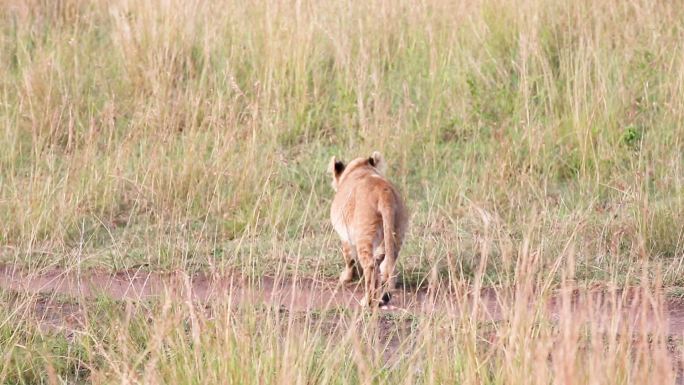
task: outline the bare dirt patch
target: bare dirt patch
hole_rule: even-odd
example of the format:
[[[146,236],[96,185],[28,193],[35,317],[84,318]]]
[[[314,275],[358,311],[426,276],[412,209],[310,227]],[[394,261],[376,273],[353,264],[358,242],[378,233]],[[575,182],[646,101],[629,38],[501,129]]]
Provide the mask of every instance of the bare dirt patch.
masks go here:
[[[342,287],[330,280],[298,279],[281,280],[269,276],[255,281],[238,274],[198,274],[190,276],[183,272],[159,273],[140,270],[131,270],[112,273],[101,270],[76,271],[54,268],[30,273],[14,265],[0,266],[0,288],[14,292],[47,295],[61,295],[80,300],[104,296],[117,300],[145,301],[170,295],[201,302],[228,301],[235,304],[258,303],[274,305],[291,312],[333,309],[360,309],[363,292],[361,285]],[[614,290],[601,289],[583,290],[540,296],[529,293],[508,293],[504,290],[482,289],[479,294],[479,301],[473,301],[477,296],[467,288],[443,288],[436,290],[399,288],[393,296],[391,309],[380,311],[405,313],[414,315],[444,312],[461,316],[474,316],[491,322],[506,322],[510,307],[524,306],[532,311],[542,309],[551,320],[560,321],[562,314],[572,313],[574,321],[590,323],[600,330],[614,328],[626,332],[645,331],[665,334],[678,338],[684,336],[684,301],[672,299],[658,299],[637,288]],[[54,324],[78,310],[77,306],[59,308],[51,301],[43,301],[39,312],[44,320]],[[477,308],[473,310],[473,303],[477,303]],[[540,307],[538,301],[544,302]]]

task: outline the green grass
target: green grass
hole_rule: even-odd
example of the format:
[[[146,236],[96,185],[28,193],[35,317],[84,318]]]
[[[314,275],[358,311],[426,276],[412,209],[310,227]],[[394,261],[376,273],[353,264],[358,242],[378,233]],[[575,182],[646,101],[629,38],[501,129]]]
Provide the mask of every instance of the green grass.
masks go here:
[[[410,287],[432,283],[516,288],[528,283],[559,289],[568,276],[579,286],[603,285],[684,287],[684,100],[684,7],[676,2],[648,1],[617,2],[516,0],[362,2],[248,1],[9,0],[0,5],[0,263],[21,265],[32,271],[47,266],[119,270],[142,266],[148,270],[219,271],[234,269],[248,275],[301,276],[334,280],[342,266],[341,250],[327,218],[333,192],[325,168],[332,155],[348,159],[380,150],[388,161],[388,174],[406,198],[412,221],[400,259],[401,282]],[[545,362],[545,343],[558,343],[558,327],[530,320],[504,328],[504,344],[483,348],[481,323],[463,327],[455,317],[418,319],[416,348],[391,369],[348,336],[333,338],[304,324],[302,340],[291,330],[281,335],[278,315],[266,315],[267,329],[251,343],[246,336],[258,329],[256,309],[201,325],[201,342],[189,340],[182,321],[191,312],[174,308],[172,320],[155,336],[155,325],[117,315],[73,341],[37,331],[38,326],[15,315],[2,313],[3,360],[14,363],[0,372],[1,383],[54,382],[51,371],[65,381],[189,383],[286,383],[524,383],[533,362]],[[545,365],[534,368],[534,381],[566,383],[636,383],[663,362],[659,355],[633,362],[626,358],[635,347],[624,335],[606,348],[612,355],[601,370],[589,364],[603,354],[592,338],[573,340],[577,378],[563,377],[572,367]],[[525,259],[535,264],[532,276],[520,276]],[[158,305],[151,312],[162,324],[167,314]],[[85,378],[72,363],[87,362]],[[121,341],[111,342],[113,330],[122,330]],[[434,364],[431,359],[446,356],[454,361]],[[101,304],[112,313],[122,304]]]
[[[3,261],[27,264],[80,264],[120,269],[145,263],[153,269],[229,266],[243,262],[245,254],[266,264],[283,258],[272,249],[321,260],[327,272],[340,264],[326,215],[332,193],[324,169],[331,155],[349,158],[380,149],[389,161],[389,174],[408,198],[412,224],[402,261],[407,269],[429,268],[450,252],[469,266],[478,264],[478,237],[487,231],[495,233],[490,270],[494,278],[502,252],[514,257],[523,234],[535,226],[535,244],[543,244],[541,262],[551,263],[570,242],[587,279],[625,274],[616,261],[655,261],[671,268],[664,281],[681,284],[684,232],[676,223],[684,221],[681,103],[680,7],[662,4],[614,5],[598,9],[589,3],[560,5],[539,1],[479,2],[464,8],[442,2],[363,5],[359,3],[290,5],[269,2],[246,4],[175,3],[170,9],[145,2],[139,4],[68,1],[53,5],[8,4],[2,8],[2,93],[0,146],[0,235]]]

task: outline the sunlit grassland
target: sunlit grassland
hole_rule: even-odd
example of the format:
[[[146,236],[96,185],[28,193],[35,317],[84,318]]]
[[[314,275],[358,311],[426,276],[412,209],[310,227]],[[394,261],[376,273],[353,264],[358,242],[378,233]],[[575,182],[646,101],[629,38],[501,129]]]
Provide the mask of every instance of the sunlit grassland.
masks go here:
[[[665,2],[575,2],[566,5],[540,1],[318,3],[296,2],[81,2],[8,2],[2,7],[1,85],[0,224],[4,260],[27,264],[80,264],[118,269],[144,263],[155,269],[240,265],[248,254],[256,265],[292,254],[336,269],[339,257],[326,220],[331,191],[324,169],[330,156],[356,157],[377,148],[389,159],[389,175],[407,196],[412,215],[411,231],[402,261],[405,268],[430,268],[449,254],[471,271],[479,259],[478,236],[490,231],[510,249],[490,247],[492,268],[513,258],[523,233],[534,232],[534,242],[543,243],[541,263],[552,262],[563,247],[574,246],[581,275],[587,279],[617,276],[647,260],[664,264],[666,282],[675,283],[682,274],[684,211],[682,141],[684,50],[681,44],[683,7]]]
[[[367,348],[377,324],[371,315],[343,313],[338,328],[321,327],[316,319],[256,307],[236,308],[221,302],[211,314],[187,306],[178,298],[129,305],[104,301],[87,304],[86,312],[103,311],[102,321],[76,326],[74,335],[44,330],[18,310],[34,308],[35,299],[22,293],[2,293],[0,311],[0,382],[70,381],[168,383],[304,383],[640,383],[673,381],[665,336],[612,330],[606,334],[582,323],[560,322],[527,310],[535,297],[581,286],[640,285],[658,303],[662,286],[684,286],[684,5],[666,1],[429,0],[425,1],[164,1],[9,0],[0,3],[0,261],[34,270],[46,267],[198,271],[237,271],[255,277],[265,274],[335,279],[343,261],[327,215],[332,192],[325,169],[332,154],[347,159],[380,150],[388,161],[388,175],[404,194],[411,214],[410,230],[399,260],[400,280],[407,288],[422,284],[494,286],[515,298],[519,288],[539,287],[506,311],[511,323],[495,327],[452,314],[421,316],[411,320],[412,335],[388,362],[381,347]],[[561,344],[567,350],[548,356]]]
[[[103,297],[79,303],[74,300],[1,292],[3,302],[9,305],[0,309],[0,346],[3,352],[0,380],[4,383],[156,383],[363,384],[386,383],[415,384],[638,384],[645,383],[674,384],[682,364],[682,338],[665,335],[666,321],[650,314],[661,314],[663,297],[656,286],[644,285],[638,291],[645,301],[637,323],[626,322],[619,310],[606,313],[596,309],[574,309],[572,277],[567,275],[560,286],[559,314],[551,318],[542,305],[550,293],[536,292],[535,286],[549,284],[548,276],[529,263],[532,255],[527,255],[522,265],[515,269],[516,289],[497,289],[498,296],[511,300],[504,307],[505,321],[487,322],[485,302],[462,291],[451,298],[460,307],[456,313],[449,303],[439,310],[425,313],[373,312],[336,308],[291,312],[284,311],[276,304],[236,304],[230,292],[217,301],[193,303],[182,290],[155,300],[118,302]],[[40,310],[46,303],[66,310],[61,317]],[[629,300],[613,290],[610,294],[621,307]]]

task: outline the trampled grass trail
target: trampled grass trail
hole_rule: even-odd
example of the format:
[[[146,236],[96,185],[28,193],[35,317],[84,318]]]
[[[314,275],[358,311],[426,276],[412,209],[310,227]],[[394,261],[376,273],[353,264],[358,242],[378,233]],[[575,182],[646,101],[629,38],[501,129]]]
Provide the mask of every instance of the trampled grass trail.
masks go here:
[[[256,279],[245,278],[238,272],[226,274],[198,274],[190,276],[182,271],[161,274],[142,270],[134,270],[112,273],[101,271],[78,272],[55,269],[31,273],[15,267],[1,266],[0,271],[0,289],[34,295],[42,299],[59,298],[89,302],[101,297],[119,301],[143,302],[157,300],[167,297],[186,298],[199,304],[224,301],[239,306],[264,306],[290,312],[371,311],[362,305],[363,287],[361,282],[342,286],[335,281],[304,278],[295,279],[267,276]],[[637,287],[619,288],[609,287],[586,289],[565,287],[555,291],[531,293],[529,310],[544,312],[549,319],[557,321],[563,314],[564,306],[571,306],[573,322],[595,322],[599,329],[613,328],[636,334],[659,332],[677,338],[684,336],[684,298],[659,298],[646,289]],[[436,313],[464,317],[468,316],[467,310],[476,302],[482,305],[482,322],[496,322],[509,321],[505,317],[516,301],[517,292],[510,287],[486,288],[477,293],[470,286],[450,287],[400,287],[394,292],[390,307],[375,310],[390,315],[394,313],[404,316],[424,316]]]

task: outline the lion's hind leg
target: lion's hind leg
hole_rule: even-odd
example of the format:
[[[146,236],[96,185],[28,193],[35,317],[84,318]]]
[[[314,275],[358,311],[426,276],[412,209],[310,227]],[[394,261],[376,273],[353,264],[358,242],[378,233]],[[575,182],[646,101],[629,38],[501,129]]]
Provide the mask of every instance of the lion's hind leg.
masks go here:
[[[365,293],[363,305],[371,307],[376,303],[376,292],[378,281],[378,274],[377,263],[372,252],[372,242],[366,242],[364,243],[360,243],[357,248],[358,259],[363,269]]]
[[[352,281],[358,272],[357,259],[356,250],[347,242],[342,242],[342,249],[345,262],[345,267],[340,276],[339,280],[341,284],[347,284]]]

